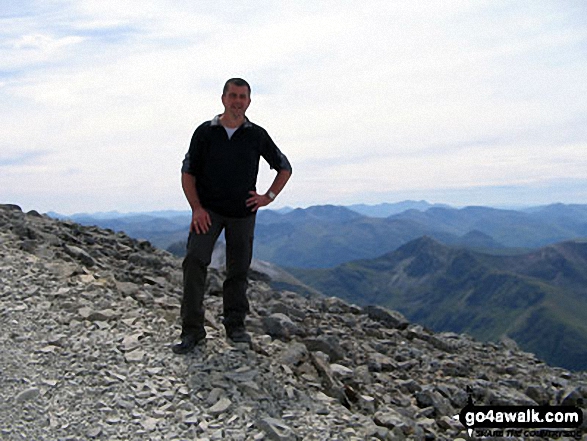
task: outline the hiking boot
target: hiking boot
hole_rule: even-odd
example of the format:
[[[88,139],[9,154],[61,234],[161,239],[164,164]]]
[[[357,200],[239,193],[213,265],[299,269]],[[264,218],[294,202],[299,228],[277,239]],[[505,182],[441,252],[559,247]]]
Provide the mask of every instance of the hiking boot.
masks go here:
[[[244,327],[242,328],[236,328],[231,330],[227,330],[227,336],[232,342],[237,343],[246,343],[250,344],[252,340],[250,334],[246,332],[245,328]]]
[[[195,347],[197,345],[205,341],[206,335],[205,331],[194,334],[190,334],[182,336],[181,342],[176,344],[172,346],[172,351],[176,354],[185,354],[191,352]]]

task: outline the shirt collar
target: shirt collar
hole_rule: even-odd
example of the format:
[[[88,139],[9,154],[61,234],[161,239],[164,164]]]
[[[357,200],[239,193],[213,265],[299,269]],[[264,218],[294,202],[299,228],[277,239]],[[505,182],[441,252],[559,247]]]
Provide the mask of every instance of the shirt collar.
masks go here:
[[[221,126],[220,117],[222,115],[216,115],[211,121],[211,126]],[[246,116],[245,117],[245,121],[240,127],[246,128],[251,127],[252,127],[252,124]]]

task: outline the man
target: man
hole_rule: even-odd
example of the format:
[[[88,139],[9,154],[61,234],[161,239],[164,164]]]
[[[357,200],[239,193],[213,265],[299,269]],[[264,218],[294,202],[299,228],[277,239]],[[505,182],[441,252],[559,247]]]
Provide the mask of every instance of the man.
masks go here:
[[[250,309],[246,294],[248,270],[251,262],[256,212],[259,208],[270,204],[282,190],[290,177],[292,169],[289,162],[263,128],[249,121],[245,113],[251,102],[249,85],[244,79],[234,78],[226,82],[222,95],[223,113],[202,124],[195,130],[182,167],[182,187],[192,210],[192,216],[186,256],[183,262],[183,297],[181,307],[182,328],[181,341],[172,348],[175,353],[187,353],[206,337],[203,302],[207,270],[214,246],[221,232],[225,230],[226,248],[226,279],[223,285],[223,322],[228,338],[235,342],[250,343],[251,339],[245,328],[245,318]],[[277,174],[267,193],[260,194],[255,190],[260,157],[264,158]]]

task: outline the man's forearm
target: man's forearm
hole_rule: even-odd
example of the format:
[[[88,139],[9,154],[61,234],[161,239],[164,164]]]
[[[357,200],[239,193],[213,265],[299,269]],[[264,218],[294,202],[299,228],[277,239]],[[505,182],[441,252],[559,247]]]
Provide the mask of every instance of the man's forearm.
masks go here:
[[[193,211],[202,207],[197,193],[196,186],[196,177],[188,173],[182,173],[181,181],[183,190],[187,200],[192,210]]]
[[[291,176],[291,172],[286,170],[282,170],[277,173],[275,178],[268,191],[268,193],[271,192],[277,196],[283,189]]]
[[[208,232],[211,225],[211,219],[209,214],[201,205],[196,188],[196,177],[188,173],[182,173],[182,179],[181,177],[183,191],[189,204],[192,209],[192,220],[190,224],[190,233],[194,232],[197,234],[205,234]]]

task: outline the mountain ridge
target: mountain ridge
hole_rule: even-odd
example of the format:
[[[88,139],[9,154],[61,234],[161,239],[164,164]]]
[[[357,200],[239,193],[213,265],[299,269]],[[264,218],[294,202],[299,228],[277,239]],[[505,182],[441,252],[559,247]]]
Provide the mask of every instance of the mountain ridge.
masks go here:
[[[484,254],[468,249],[446,246],[426,236],[410,242],[391,252],[374,259],[352,261],[331,269],[312,270],[288,268],[296,277],[326,295],[333,295],[361,305],[376,304],[399,310],[410,319],[438,331],[466,332],[483,340],[496,340],[506,335],[515,339],[522,348],[535,353],[552,363],[575,369],[587,369],[587,243],[568,242],[550,246],[519,256],[499,256]],[[539,318],[544,324],[541,336],[560,328],[564,331],[558,341],[549,340],[548,344],[536,336],[532,323]],[[559,350],[558,345],[568,345],[571,340],[575,346]]]
[[[424,211],[414,209],[411,201],[389,205],[413,208],[385,218],[364,216],[344,206],[327,205],[293,209],[284,211],[262,210],[257,215],[255,258],[282,266],[317,268],[333,267],[342,263],[363,258],[375,258],[423,235],[428,235],[448,245],[459,245],[482,250],[492,250],[497,253],[517,253],[564,240],[587,236],[587,206],[556,204],[523,210],[507,210],[488,207],[476,207],[454,208],[429,204],[430,208]],[[94,224],[115,230],[123,230],[133,237],[147,239],[160,248],[173,250],[178,256],[184,252],[190,218],[188,211],[182,215],[159,218],[146,214],[142,221],[130,222],[132,218],[98,219],[71,217],[86,225]]]

